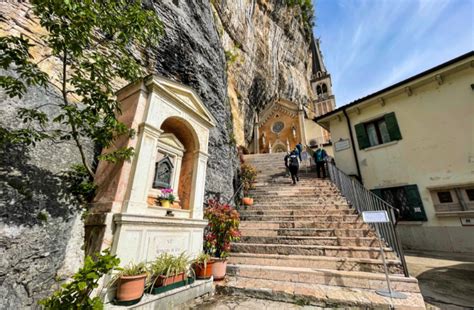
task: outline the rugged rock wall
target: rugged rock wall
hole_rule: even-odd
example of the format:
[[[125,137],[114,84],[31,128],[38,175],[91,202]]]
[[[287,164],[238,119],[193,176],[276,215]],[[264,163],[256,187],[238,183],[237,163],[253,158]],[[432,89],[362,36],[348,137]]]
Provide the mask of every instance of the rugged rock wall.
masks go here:
[[[147,0],[146,5],[154,7],[165,26],[165,34],[158,49],[146,51],[143,63],[149,70],[193,87],[217,120],[217,127],[211,131],[206,186],[206,194],[220,193],[225,197],[232,196],[237,172],[236,145],[246,145],[250,142],[254,113],[279,97],[304,103],[310,97],[308,81],[310,63],[309,40],[306,40],[301,21],[294,18],[298,13],[298,8],[288,8],[282,0],[236,0],[220,1],[194,0]],[[61,172],[79,161],[75,147],[68,144],[54,145],[42,142],[35,148],[9,148],[0,151],[0,309],[33,308],[36,302],[58,286],[57,280],[77,268],[80,263],[83,229],[77,207],[63,191]],[[29,4],[0,2],[0,35],[23,33],[36,43],[41,43],[40,35],[44,33],[32,16],[27,14]],[[10,100],[0,91],[0,126],[16,127],[15,111],[20,106],[31,106],[54,99],[55,93],[32,88],[23,100]],[[55,62],[44,61],[41,66],[52,76],[56,75]],[[40,48],[33,50],[34,57],[41,57],[44,50]],[[91,146],[88,154],[93,153]]]
[[[286,0],[216,0],[212,2],[218,29],[227,59],[228,85],[228,94],[231,103],[235,138],[239,145],[248,145],[252,138],[252,132],[255,114],[262,110],[267,105],[280,98],[290,100],[294,102],[306,104],[311,97],[310,79],[311,71],[311,64],[310,33],[304,30],[299,6],[288,7]]]

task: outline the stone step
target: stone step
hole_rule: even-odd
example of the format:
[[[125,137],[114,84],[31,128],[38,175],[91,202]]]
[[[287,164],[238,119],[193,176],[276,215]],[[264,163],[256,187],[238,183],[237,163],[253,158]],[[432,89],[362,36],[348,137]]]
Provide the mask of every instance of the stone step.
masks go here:
[[[316,268],[310,268],[278,266],[268,266],[232,264],[228,264],[227,269],[229,276],[250,279],[263,279],[271,281],[275,281],[313,284],[332,285],[340,287],[346,287],[377,290],[387,288],[386,278],[384,273],[376,273],[355,271],[335,270]],[[393,290],[401,292],[410,292],[419,293],[418,281],[414,278],[400,275],[389,275]]]
[[[306,200],[310,201],[316,199],[322,199],[326,200],[330,199],[341,200],[345,200],[344,196],[338,193],[325,193],[327,194],[321,193],[296,193],[292,194],[282,193],[281,194],[277,193],[250,193],[249,194],[254,197],[257,197],[263,199],[275,200],[276,199],[282,199],[290,201],[295,200]]]
[[[384,273],[383,261],[377,259],[359,258],[336,257],[322,256],[296,255],[263,254],[249,253],[231,253],[229,260],[230,264],[258,265],[263,266],[297,267],[310,268],[316,268],[337,270],[358,271],[369,272]],[[388,259],[386,262],[390,273],[403,275],[402,267],[398,259]]]
[[[408,299],[392,299],[378,295],[373,289],[358,289],[328,285],[306,284],[307,283],[277,281],[262,279],[254,279],[235,277],[230,277],[226,283],[222,282],[216,284],[216,289],[217,293],[221,294],[252,297],[256,298],[321,307],[332,309],[393,309],[418,310],[425,309],[423,297],[419,292],[404,292]]]
[[[307,245],[341,246],[349,246],[376,247],[379,245],[378,240],[374,237],[326,237],[304,236],[279,236],[275,237],[259,236],[242,236],[239,242],[248,243],[273,244],[284,244]]]
[[[253,201],[258,202],[266,202],[270,203],[279,202],[283,204],[286,203],[309,203],[342,204],[347,204],[347,200],[343,198],[335,197],[328,197],[330,198],[309,196],[310,197],[258,197]]]
[[[240,228],[242,236],[260,236],[264,237],[289,236],[315,236],[322,237],[326,236],[345,237],[375,237],[375,232],[369,229],[344,229],[322,228],[290,228],[274,229],[270,229],[254,228],[250,227],[248,228]]]
[[[242,205],[238,207],[239,211],[249,210],[262,211],[275,211],[291,209],[306,210],[322,211],[331,210],[352,210],[347,203],[336,203],[332,204],[318,202],[312,203],[288,202],[283,203],[273,202],[257,202],[255,200],[253,206],[246,206]]]
[[[264,222],[258,221],[242,221],[240,224],[240,229],[250,228],[255,229],[271,229],[294,228],[328,228],[351,229],[370,229],[369,226],[361,221],[357,223],[336,222],[332,221],[268,221]]]
[[[249,215],[241,214],[239,218],[243,221],[306,221],[310,220],[315,221],[326,221],[350,223],[360,222],[360,215],[321,215],[312,213],[308,213],[305,215]]]
[[[336,246],[303,245],[287,244],[273,244],[251,243],[232,243],[232,252],[239,253],[273,254],[286,255],[299,255],[320,256],[343,257],[362,258],[381,259],[380,249],[377,247],[358,247]],[[385,248],[384,251],[386,258],[395,259],[397,255],[389,248]]]
[[[253,206],[248,206],[248,208],[237,208],[241,216],[253,216],[257,215],[274,216],[310,215],[355,215],[357,214],[354,209],[332,208],[305,208],[293,209],[267,210],[258,208],[253,208]]]

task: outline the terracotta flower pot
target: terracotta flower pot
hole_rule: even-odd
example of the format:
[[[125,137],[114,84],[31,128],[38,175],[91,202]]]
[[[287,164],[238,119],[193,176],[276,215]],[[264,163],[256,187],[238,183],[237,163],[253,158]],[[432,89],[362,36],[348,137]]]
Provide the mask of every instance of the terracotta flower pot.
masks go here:
[[[242,197],[242,203],[245,205],[249,205],[247,206],[253,205],[253,198],[248,197],[244,197],[243,199]]]
[[[118,301],[130,301],[135,300],[141,298],[144,292],[146,277],[147,277],[148,276],[145,274],[134,276],[120,276],[117,286],[116,297]]]
[[[212,273],[214,280],[220,280],[224,279],[226,274],[227,260],[225,259],[213,259],[214,263],[213,262]]]
[[[160,203],[162,207],[166,208],[170,208],[170,201],[168,200],[160,200]]]
[[[157,287],[170,285],[177,282],[184,281],[185,279],[186,278],[184,273],[180,273],[176,275],[172,275],[167,277],[162,275],[158,276],[158,278],[155,283],[154,286]]]
[[[193,266],[196,276],[196,278],[201,279],[208,279],[212,276],[213,272],[213,270],[214,260],[213,262],[212,260],[207,262],[206,266],[203,266],[205,265],[201,263],[197,263],[193,264]]]

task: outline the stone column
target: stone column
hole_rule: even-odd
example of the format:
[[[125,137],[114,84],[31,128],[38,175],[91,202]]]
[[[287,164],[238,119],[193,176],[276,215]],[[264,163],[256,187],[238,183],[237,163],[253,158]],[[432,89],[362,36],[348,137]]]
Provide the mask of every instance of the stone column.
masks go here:
[[[204,195],[205,183],[207,164],[208,155],[200,151],[196,151],[194,154],[193,176],[192,185],[192,190],[190,200],[190,209],[192,213],[190,218],[197,219],[203,219],[203,211]]]
[[[259,142],[259,130],[258,115],[255,115],[254,132],[254,153],[256,154],[260,153],[259,148],[260,143]]]
[[[305,124],[304,110],[302,104],[299,104],[298,117],[299,122],[300,126],[299,125],[300,131],[300,140],[302,141],[297,141],[297,143],[300,142],[304,145],[307,145],[306,137]]]
[[[175,195],[177,200],[179,201],[178,190],[179,186],[179,182],[181,170],[182,156],[176,155],[175,156],[173,174],[173,182],[171,185],[174,191],[174,195]]]
[[[155,159],[157,155],[157,142],[162,130],[156,128],[148,124],[141,124],[139,139],[133,162],[128,184],[126,199],[122,213],[145,213],[147,206],[147,198],[149,190],[148,186],[150,183],[150,172],[154,167]]]

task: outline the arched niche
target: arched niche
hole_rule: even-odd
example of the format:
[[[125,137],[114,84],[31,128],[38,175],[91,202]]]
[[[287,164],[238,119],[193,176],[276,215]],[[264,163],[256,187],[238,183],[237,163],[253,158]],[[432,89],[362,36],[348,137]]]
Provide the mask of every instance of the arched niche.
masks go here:
[[[190,210],[190,202],[195,171],[194,167],[197,165],[198,156],[194,156],[199,152],[199,140],[195,131],[190,123],[179,117],[173,116],[166,119],[162,124],[160,128],[163,132],[160,138],[167,135],[175,137],[182,146],[182,153],[176,156],[174,168],[172,187],[177,195],[181,207],[186,210]],[[158,148],[158,153],[164,153],[168,150],[162,147],[159,143]]]

